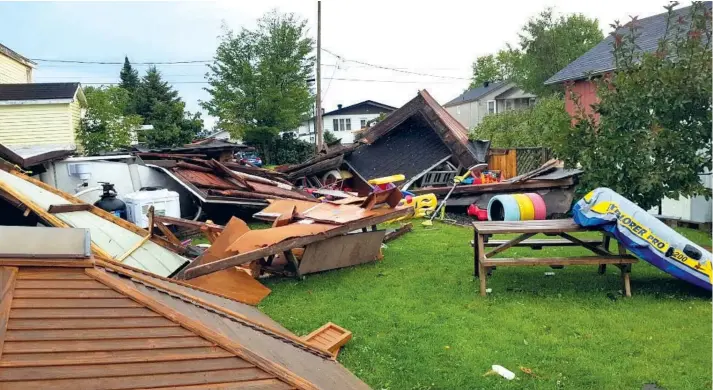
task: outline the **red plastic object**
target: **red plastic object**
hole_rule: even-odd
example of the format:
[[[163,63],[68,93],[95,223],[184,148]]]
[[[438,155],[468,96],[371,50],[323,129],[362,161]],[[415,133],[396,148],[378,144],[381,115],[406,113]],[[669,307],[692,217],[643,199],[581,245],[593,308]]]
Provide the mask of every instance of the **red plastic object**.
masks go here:
[[[525,193],[524,195],[528,196],[532,202],[534,207],[534,220],[542,220],[546,219],[547,212],[546,209],[546,205],[543,199],[539,194],[535,193]]]
[[[467,213],[469,216],[473,216],[482,221],[488,220],[487,211],[487,209],[481,209],[476,205],[475,204],[471,204],[467,209]]]

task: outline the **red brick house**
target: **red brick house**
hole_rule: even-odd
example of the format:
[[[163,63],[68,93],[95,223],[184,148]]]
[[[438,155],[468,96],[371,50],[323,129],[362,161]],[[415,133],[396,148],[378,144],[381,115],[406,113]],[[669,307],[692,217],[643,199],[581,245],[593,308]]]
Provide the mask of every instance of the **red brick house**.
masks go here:
[[[600,76],[615,70],[614,59],[612,51],[614,36],[611,34],[598,44],[545,81],[545,85],[550,85],[566,83],[572,83],[571,91],[579,95],[582,105],[587,108],[597,101],[596,87],[590,78]],[[656,50],[659,41],[665,32],[668,18],[667,12],[638,20],[638,28],[639,37],[635,40],[642,52],[652,52]],[[691,10],[691,6],[674,10],[673,20],[677,20],[680,15],[688,20]],[[573,117],[576,110],[575,105],[570,96],[566,96],[565,106],[568,113]],[[628,27],[622,27],[618,34],[628,34]],[[711,10],[711,2],[704,2],[705,7]]]

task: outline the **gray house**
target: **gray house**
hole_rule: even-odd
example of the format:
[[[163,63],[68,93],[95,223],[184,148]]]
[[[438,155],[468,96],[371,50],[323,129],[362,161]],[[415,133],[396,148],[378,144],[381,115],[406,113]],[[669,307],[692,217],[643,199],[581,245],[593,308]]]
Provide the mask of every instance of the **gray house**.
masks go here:
[[[526,108],[534,104],[536,96],[526,92],[516,86],[513,82],[507,81],[497,81],[495,82],[486,82],[481,86],[466,91],[462,94],[444,105],[447,111],[467,129],[471,129],[480,123],[485,116],[510,110]]]

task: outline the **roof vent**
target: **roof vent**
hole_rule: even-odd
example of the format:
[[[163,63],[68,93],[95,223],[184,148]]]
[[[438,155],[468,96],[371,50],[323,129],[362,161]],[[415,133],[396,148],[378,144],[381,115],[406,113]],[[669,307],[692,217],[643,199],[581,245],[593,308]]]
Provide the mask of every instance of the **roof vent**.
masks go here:
[[[483,84],[483,86],[487,88],[490,84],[492,82],[488,81],[484,81]]]
[[[342,109],[343,105],[342,104],[338,104],[337,107],[337,109]]]

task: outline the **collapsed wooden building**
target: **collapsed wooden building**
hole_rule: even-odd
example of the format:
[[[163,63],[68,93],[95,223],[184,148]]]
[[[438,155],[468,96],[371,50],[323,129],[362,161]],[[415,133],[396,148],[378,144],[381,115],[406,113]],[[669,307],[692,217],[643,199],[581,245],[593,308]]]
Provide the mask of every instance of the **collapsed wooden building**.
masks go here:
[[[22,238],[11,243],[4,241],[0,246],[0,389],[131,389],[146,388],[179,389],[369,389],[367,385],[333,359],[334,353],[319,344],[300,338],[253,307],[209,293],[203,290],[112,261],[96,259],[90,254],[89,229],[25,227],[4,227],[2,234]]]
[[[402,174],[405,179],[397,184],[400,189],[416,194],[434,193],[441,199],[452,187],[454,178],[477,164],[487,164],[489,169],[499,171],[502,181],[489,184],[459,185],[448,202],[448,206],[465,206],[476,204],[482,208],[486,207],[491,197],[498,194],[525,192],[537,192],[543,197],[551,214],[565,214],[571,205],[576,178],[582,171],[555,167],[546,171],[538,171],[536,175],[528,175],[514,168],[516,152],[491,150],[489,141],[474,141],[468,139],[468,131],[431,97],[427,91],[421,90],[413,99],[378,123],[362,132],[360,139],[354,144],[347,146],[337,144],[312,159],[301,164],[276,168],[298,187],[319,189],[334,188],[354,191],[362,195],[371,190],[368,180]],[[533,171],[546,161],[544,153],[540,162],[532,167]]]

